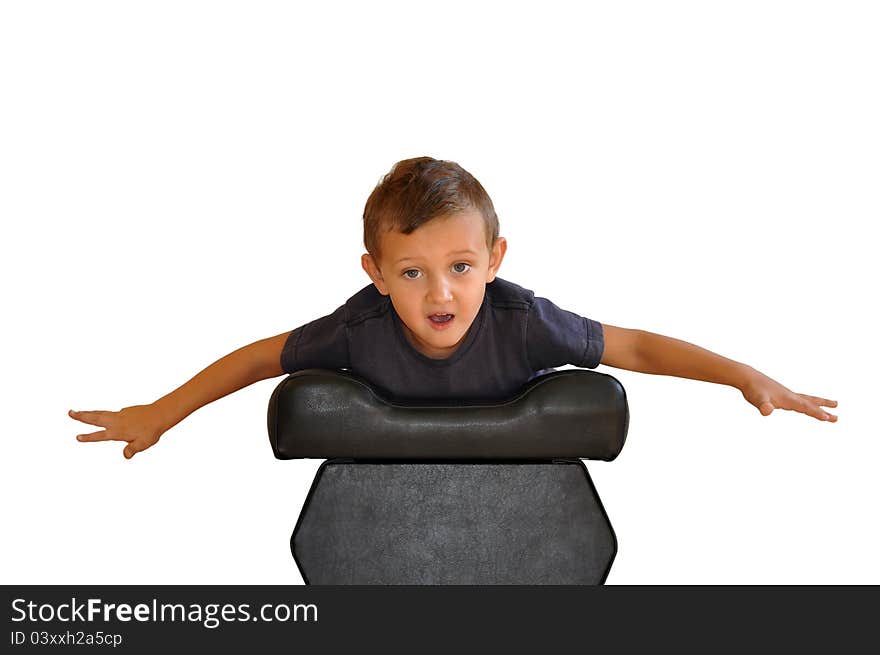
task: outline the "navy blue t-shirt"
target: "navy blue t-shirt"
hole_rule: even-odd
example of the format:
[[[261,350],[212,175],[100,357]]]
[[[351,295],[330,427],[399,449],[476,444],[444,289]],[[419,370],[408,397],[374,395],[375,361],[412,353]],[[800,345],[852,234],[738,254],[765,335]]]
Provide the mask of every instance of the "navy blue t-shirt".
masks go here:
[[[584,368],[595,368],[600,362],[605,347],[601,323],[561,309],[545,298],[535,297],[532,291],[496,277],[486,288],[485,297],[478,313],[459,348],[447,359],[433,359],[416,350],[405,337],[401,321],[388,296],[384,296],[370,283],[334,312],[293,330],[285,343],[281,357],[281,368],[288,373],[308,368],[347,369],[370,382],[389,398],[403,400],[429,399],[496,400],[510,397],[537,373],[545,369],[568,364]]]

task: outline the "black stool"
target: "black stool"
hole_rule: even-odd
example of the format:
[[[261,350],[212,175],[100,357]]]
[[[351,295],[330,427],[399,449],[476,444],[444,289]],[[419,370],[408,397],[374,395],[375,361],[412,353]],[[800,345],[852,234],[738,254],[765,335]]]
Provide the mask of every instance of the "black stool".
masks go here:
[[[529,381],[515,397],[500,402],[398,403],[384,398],[364,380],[348,372],[313,369],[295,372],[277,385],[269,403],[268,426],[270,439],[276,458],[327,458],[318,470],[291,537],[291,551],[306,584],[378,584],[391,585],[599,584],[604,583],[617,550],[616,538],[582,458],[613,461],[624,445],[629,417],[624,387],[610,375],[580,369],[556,371]]]

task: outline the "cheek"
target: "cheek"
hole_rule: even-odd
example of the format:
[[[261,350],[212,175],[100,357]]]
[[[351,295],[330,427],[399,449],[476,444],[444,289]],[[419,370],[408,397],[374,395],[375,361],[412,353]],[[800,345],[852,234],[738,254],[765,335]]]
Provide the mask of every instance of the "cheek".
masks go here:
[[[395,299],[395,307],[400,315],[410,317],[421,314],[421,305],[416,297],[411,293],[399,293]]]
[[[467,296],[467,302],[472,311],[478,310],[483,300],[485,289],[485,285],[479,285],[468,289]]]

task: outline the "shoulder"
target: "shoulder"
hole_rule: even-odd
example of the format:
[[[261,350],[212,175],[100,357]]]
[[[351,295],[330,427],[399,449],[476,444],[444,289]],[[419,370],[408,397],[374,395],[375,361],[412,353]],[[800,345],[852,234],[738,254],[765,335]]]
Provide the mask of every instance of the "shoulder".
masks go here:
[[[347,300],[343,306],[345,313],[345,323],[350,326],[363,322],[369,319],[384,316],[388,311],[390,304],[390,298],[380,293],[372,283],[363,288]]]
[[[534,303],[535,299],[534,293],[530,290],[509,281],[496,277],[494,281],[486,285],[486,295],[489,302],[494,308],[511,309],[519,309],[527,311],[531,308]]]

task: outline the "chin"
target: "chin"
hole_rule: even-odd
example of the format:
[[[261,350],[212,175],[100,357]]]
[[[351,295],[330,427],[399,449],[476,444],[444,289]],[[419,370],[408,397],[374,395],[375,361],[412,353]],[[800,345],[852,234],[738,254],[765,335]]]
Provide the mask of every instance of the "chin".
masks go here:
[[[431,340],[425,340],[434,348],[441,349],[450,348],[460,343],[463,339],[463,335],[456,335],[451,337],[440,340],[435,339]]]

